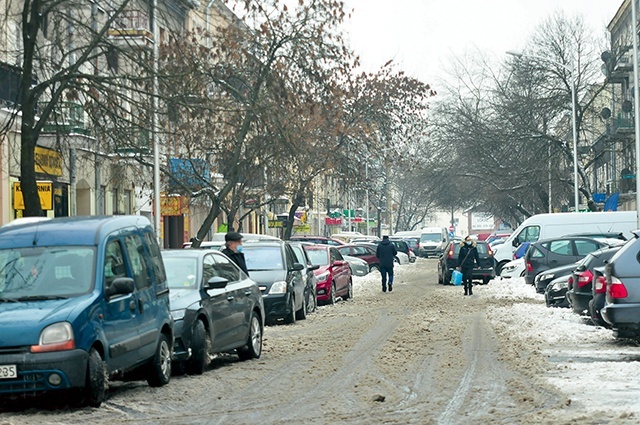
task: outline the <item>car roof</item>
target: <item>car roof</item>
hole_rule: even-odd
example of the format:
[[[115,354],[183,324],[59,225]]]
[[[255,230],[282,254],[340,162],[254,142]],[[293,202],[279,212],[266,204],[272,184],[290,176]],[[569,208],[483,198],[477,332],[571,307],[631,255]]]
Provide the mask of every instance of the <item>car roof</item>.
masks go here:
[[[587,240],[595,242],[603,243],[609,243],[606,238],[596,238],[587,236],[583,236],[567,235],[569,236],[564,236],[548,238],[539,240],[535,242],[531,242],[531,246],[535,246],[538,247],[543,244],[555,241],[564,240]],[[621,239],[620,242],[624,242]]]
[[[102,236],[106,236],[118,230],[125,228],[145,228],[153,232],[150,221],[144,216],[131,216],[80,216],[57,218],[46,220],[28,221],[8,226],[0,226],[0,248],[8,248],[32,246],[97,246]]]
[[[218,252],[219,251],[211,250],[189,249],[171,249],[167,250],[161,250],[161,255],[168,258],[171,257],[177,258],[180,257],[186,257],[201,258],[214,252]]]

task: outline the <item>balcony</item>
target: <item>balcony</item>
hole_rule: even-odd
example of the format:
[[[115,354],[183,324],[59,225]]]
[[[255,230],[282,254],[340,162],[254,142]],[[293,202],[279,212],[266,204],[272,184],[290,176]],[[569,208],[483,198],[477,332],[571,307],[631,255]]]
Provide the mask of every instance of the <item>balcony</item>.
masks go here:
[[[611,126],[611,130],[613,134],[626,134],[634,132],[634,117],[632,113],[620,112],[618,116],[612,119]]]
[[[59,102],[52,112],[43,128],[42,132],[49,133],[67,134],[74,133],[89,135],[90,131],[85,126],[83,105],[75,102]],[[48,103],[42,103],[41,108],[45,107]]]
[[[154,41],[154,37],[151,31],[150,22],[148,15],[141,11],[133,10],[123,11],[112,23],[107,33],[109,39],[116,45],[121,47],[132,48],[151,49]]]

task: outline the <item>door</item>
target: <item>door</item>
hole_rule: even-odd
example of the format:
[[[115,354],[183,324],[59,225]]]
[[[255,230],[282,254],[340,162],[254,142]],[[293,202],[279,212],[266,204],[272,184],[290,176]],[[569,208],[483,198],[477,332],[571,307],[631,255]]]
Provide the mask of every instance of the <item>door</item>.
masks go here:
[[[124,368],[136,363],[140,346],[137,317],[138,317],[138,303],[136,291],[131,294],[114,296],[109,299],[105,298],[105,302],[102,326],[106,341],[109,359],[108,363],[110,371]],[[124,257],[124,251],[121,240],[114,238],[106,242],[105,257],[103,261],[103,287],[105,291],[110,288],[112,283],[116,278],[131,277],[127,270]]]
[[[285,259],[288,272],[288,276],[290,284],[289,286],[294,294],[294,309],[297,311],[301,309],[304,301],[305,285],[305,280],[302,275],[302,271],[293,271],[293,265],[297,262],[296,257],[290,245],[286,244],[284,245],[285,252]]]
[[[333,278],[336,283],[336,287],[337,291],[341,293],[348,288],[349,280],[349,266],[344,259],[344,257],[334,248],[330,248],[330,261],[332,272]],[[336,260],[345,263],[342,265],[335,265]]]
[[[547,268],[553,268],[569,264],[576,261],[576,257],[574,253],[573,241],[560,239],[549,242],[548,247],[548,251],[546,257]]]
[[[249,299],[245,292],[248,288],[246,282],[248,281],[240,278],[245,276],[236,264],[223,255],[214,252],[215,263],[213,269],[217,276],[227,279],[228,282],[225,288],[224,293],[219,296],[223,300],[217,304],[222,310],[222,314],[219,320],[219,326],[217,326],[220,346],[225,348],[236,347],[239,342],[244,342],[248,331],[249,321],[248,305]]]

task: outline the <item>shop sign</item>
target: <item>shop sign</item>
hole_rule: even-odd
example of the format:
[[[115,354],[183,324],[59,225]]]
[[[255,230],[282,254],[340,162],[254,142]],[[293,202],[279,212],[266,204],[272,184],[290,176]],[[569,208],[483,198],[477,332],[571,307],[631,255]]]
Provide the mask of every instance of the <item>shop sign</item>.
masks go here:
[[[184,213],[183,209],[182,196],[161,196],[161,216],[180,216]]]
[[[41,147],[35,146],[35,172],[55,176],[62,176],[62,155],[57,151]]]
[[[40,198],[40,203],[43,210],[53,210],[53,186],[52,182],[38,181],[37,186],[38,194]],[[25,210],[23,195],[21,189],[20,182],[13,182],[13,208],[16,210]]]
[[[331,226],[336,226],[341,225],[343,224],[343,220],[341,217],[337,218],[336,218],[329,217],[325,218],[325,224]]]
[[[279,220],[269,220],[268,224],[270,228],[282,228],[283,226],[283,221]]]
[[[300,225],[294,225],[294,229],[297,231],[304,232],[309,232],[311,229],[309,224],[304,224]]]

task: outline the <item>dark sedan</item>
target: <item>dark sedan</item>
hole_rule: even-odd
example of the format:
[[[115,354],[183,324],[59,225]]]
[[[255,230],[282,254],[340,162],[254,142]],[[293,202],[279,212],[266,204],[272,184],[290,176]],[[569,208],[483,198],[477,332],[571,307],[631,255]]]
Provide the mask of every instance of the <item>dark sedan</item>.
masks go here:
[[[480,260],[480,264],[472,270],[472,279],[481,279],[483,284],[487,284],[490,280],[496,277],[495,268],[495,260],[490,246],[485,242],[477,242],[476,246]],[[460,243],[456,242],[450,242],[447,247],[443,255],[439,258],[438,265],[438,283],[443,284],[449,284],[451,280],[452,271],[457,267],[458,255],[460,248]]]
[[[569,307],[569,303],[567,298],[568,284],[568,280],[570,279],[570,275],[568,274],[556,278],[552,280],[546,288],[544,293],[547,307],[561,307],[565,308]]]
[[[184,365],[189,373],[202,374],[215,353],[231,351],[235,349],[242,360],[260,357],[262,349],[263,327],[265,319],[262,295],[256,283],[245,275],[236,265],[220,252],[208,250],[176,250],[162,252],[170,293],[171,312],[174,320],[174,362]]]
[[[567,276],[569,277],[578,266],[579,262],[575,262],[570,264],[565,265],[546,270],[540,273],[535,277],[534,281],[534,285],[538,293],[545,293],[546,289],[550,282],[557,278]]]
[[[573,312],[577,314],[586,314],[589,310],[589,304],[593,297],[594,269],[605,265],[621,247],[619,246],[595,251],[591,253],[581,262],[573,273],[569,283],[569,287],[568,296]]]
[[[290,324],[306,318],[306,313],[308,309],[305,291],[307,287],[306,280],[302,274],[305,268],[303,264],[299,263],[293,250],[289,243],[282,241],[268,241],[243,242],[243,249],[250,277],[257,282],[263,296],[267,324],[271,324],[281,319],[286,323]]]

